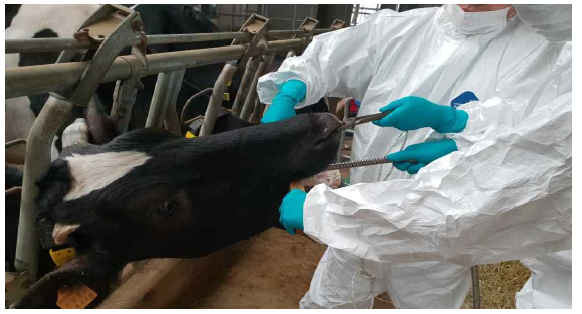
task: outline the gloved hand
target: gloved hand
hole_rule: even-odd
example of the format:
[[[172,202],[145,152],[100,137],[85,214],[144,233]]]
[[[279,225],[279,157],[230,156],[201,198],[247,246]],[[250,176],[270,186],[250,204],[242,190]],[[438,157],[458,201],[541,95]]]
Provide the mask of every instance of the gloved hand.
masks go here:
[[[433,161],[450,153],[458,150],[455,141],[451,139],[447,139],[445,140],[433,141],[416,144],[408,146],[402,151],[390,154],[386,157],[394,162],[393,165],[398,169],[402,171],[406,171],[410,174],[415,174],[423,167]],[[414,160],[418,162],[417,164],[411,163],[404,160]]]
[[[272,103],[261,120],[262,124],[280,121],[295,116],[295,106],[305,98],[306,92],[306,84],[297,80],[289,80],[282,85],[278,93],[273,99]]]
[[[280,214],[280,218],[279,220],[289,234],[295,235],[295,229],[304,230],[303,219],[303,207],[306,197],[307,193],[298,189],[292,189],[284,198],[280,207],[279,208]]]
[[[468,115],[465,111],[446,106],[437,105],[423,98],[414,96],[409,96],[397,100],[380,109],[380,112],[385,112],[391,110],[395,110],[383,118],[372,122],[376,125],[384,127],[394,127],[402,131],[414,130],[425,127],[430,127],[440,133],[454,133],[461,132],[465,127],[468,119]]]

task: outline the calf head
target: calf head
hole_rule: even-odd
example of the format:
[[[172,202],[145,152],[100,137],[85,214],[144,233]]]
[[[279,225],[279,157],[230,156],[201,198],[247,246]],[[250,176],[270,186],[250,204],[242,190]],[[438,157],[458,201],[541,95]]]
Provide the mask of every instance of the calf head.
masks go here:
[[[46,177],[40,183],[39,219],[47,219],[55,225],[52,236],[57,244],[74,238],[80,257],[57,270],[59,276],[46,275],[19,304],[22,306],[43,307],[54,304],[55,287],[80,281],[97,289],[101,297],[107,295],[109,283],[127,262],[151,258],[194,258],[203,256],[250,237],[278,224],[278,208],[289,187],[290,182],[311,176],[319,172],[334,160],[339,143],[339,132],[334,131],[341,123],[331,114],[298,115],[282,122],[248,127],[193,139],[185,139],[164,130],[146,129],[129,132],[102,146],[79,145],[64,149],[61,157],[53,162]],[[58,282],[60,278],[68,278],[66,282]]]

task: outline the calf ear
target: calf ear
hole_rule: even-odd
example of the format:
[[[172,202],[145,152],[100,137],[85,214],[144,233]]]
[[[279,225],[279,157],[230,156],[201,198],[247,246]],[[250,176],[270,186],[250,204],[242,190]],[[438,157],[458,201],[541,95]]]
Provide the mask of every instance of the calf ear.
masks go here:
[[[254,125],[244,120],[239,118],[234,115],[226,109],[221,107],[221,110],[215,124],[213,131],[214,134],[220,133],[237,129],[248,127]]]
[[[15,308],[59,308],[57,301],[60,289],[62,289],[61,294],[68,288],[72,287],[77,288],[85,286],[92,290],[91,294],[95,293],[96,297],[85,306],[85,308],[93,308],[109,295],[111,287],[122,267],[115,267],[108,257],[98,255],[89,253],[75,258],[64,264],[55,270],[47,274],[34,284],[27,293],[15,306]],[[85,294],[81,299],[86,298]],[[90,291],[85,288],[85,292]]]
[[[89,130],[90,140],[92,144],[100,145],[108,143],[118,136],[117,129],[117,122],[107,115],[97,99],[93,98],[88,104],[85,119]]]

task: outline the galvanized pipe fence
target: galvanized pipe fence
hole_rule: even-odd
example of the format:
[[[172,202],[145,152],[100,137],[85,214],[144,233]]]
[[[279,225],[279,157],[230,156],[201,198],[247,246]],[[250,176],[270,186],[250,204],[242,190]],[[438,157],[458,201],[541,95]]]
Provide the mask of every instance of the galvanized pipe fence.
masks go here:
[[[18,53],[49,52],[71,50],[78,50],[95,49],[99,46],[97,43],[87,40],[80,40],[73,38],[29,38],[25,39],[11,39],[5,40],[5,54]],[[252,34],[237,32],[222,32],[218,33],[204,33],[182,34],[154,35],[146,35],[148,45],[185,43],[200,42],[239,39],[248,39],[252,38]],[[273,31],[267,31],[267,38],[272,39],[281,38],[294,36],[299,37],[305,37],[308,35],[302,30],[277,30]],[[318,29],[314,31],[316,35],[332,31],[336,29]],[[135,37],[127,46],[139,44],[141,39],[140,37]]]

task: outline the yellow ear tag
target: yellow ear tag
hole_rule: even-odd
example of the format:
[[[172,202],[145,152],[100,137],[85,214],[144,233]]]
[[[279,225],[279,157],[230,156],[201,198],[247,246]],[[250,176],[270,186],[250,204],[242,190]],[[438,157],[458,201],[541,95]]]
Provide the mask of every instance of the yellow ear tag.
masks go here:
[[[223,101],[230,101],[230,93],[226,93],[226,91],[223,95]]]
[[[64,287],[60,288],[57,292],[57,300],[56,305],[63,309],[83,309],[93,301],[97,297],[97,293],[87,286],[81,283],[71,287]]]
[[[195,135],[189,131],[187,131],[185,137],[188,138],[194,138],[197,136]]]
[[[74,247],[69,247],[71,248],[67,248],[59,250],[54,251],[49,249],[49,253],[53,261],[57,267],[62,265],[75,257],[76,257],[77,253]]]

